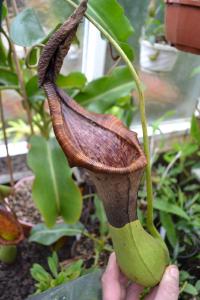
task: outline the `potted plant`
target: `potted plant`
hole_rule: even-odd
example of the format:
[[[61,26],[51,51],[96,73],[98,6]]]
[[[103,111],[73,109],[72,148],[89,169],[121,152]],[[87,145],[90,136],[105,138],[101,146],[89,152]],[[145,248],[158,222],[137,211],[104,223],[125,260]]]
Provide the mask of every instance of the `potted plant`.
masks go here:
[[[64,58],[67,54],[76,32],[78,26],[87,10],[88,0],[82,0],[79,5],[74,5],[76,9],[71,17],[53,34],[44,48],[40,57],[38,68],[39,83],[44,89],[47,96],[55,134],[71,166],[84,167],[88,172],[104,205],[109,225],[109,229],[120,268],[128,278],[146,287],[155,286],[160,281],[165,268],[169,262],[169,254],[166,246],[153,224],[153,220],[150,165],[150,159],[146,123],[143,92],[139,79],[129,59],[114,39],[103,28],[102,31],[126,62],[138,88],[140,100],[141,118],[143,125],[143,137],[145,154],[139,144],[136,133],[132,132],[126,128],[120,120],[113,116],[93,113],[86,110],[61,89],[56,86],[56,79],[60,71]],[[137,194],[139,185],[146,166],[147,200],[148,204],[147,213],[147,222],[148,234],[144,229],[137,217],[136,209],[137,205]]]
[[[176,62],[178,53],[177,49],[169,45],[166,39],[164,34],[163,13],[164,3],[160,0],[151,0],[148,9],[148,16],[143,29],[142,37],[140,43],[140,65],[143,70],[153,72],[168,72],[172,70]]]
[[[188,52],[195,54],[200,54],[200,42],[199,38],[200,24],[199,20],[200,16],[200,2],[193,0],[166,0],[165,20],[166,30],[166,36],[167,40],[177,48],[183,51]]]

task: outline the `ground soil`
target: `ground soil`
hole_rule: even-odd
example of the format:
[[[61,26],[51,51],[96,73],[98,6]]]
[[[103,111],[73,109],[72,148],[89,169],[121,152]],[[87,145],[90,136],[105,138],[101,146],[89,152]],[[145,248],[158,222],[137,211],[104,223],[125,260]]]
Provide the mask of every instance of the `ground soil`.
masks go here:
[[[25,178],[18,182],[15,188],[15,192],[14,195],[9,196],[7,200],[7,202],[12,210],[14,211],[19,220],[30,223],[35,224],[40,223],[42,222],[42,218],[40,213],[39,212],[36,208],[34,202],[32,198],[32,191],[33,177],[27,177],[29,178]]]
[[[30,269],[34,263],[39,263],[45,268],[47,268],[47,257],[51,255],[52,251],[56,250],[59,256],[59,263],[64,264],[70,259],[83,259],[85,268],[89,268],[93,265],[95,257],[94,242],[90,239],[82,236],[77,240],[74,238],[63,238],[56,244],[51,247],[46,247],[35,243],[31,243],[26,240],[22,241],[17,247],[18,251],[15,263],[10,265],[2,263],[0,263],[0,300],[24,300],[35,291],[35,283],[30,274]],[[35,224],[42,221],[41,216],[34,205],[31,194],[31,190],[32,180],[28,179],[20,182],[16,190],[15,196],[8,197],[10,205],[18,217],[24,221],[31,222]],[[99,230],[99,224],[96,218],[91,217],[94,213],[93,197],[84,201],[84,207],[80,221],[85,224],[88,231],[92,234],[98,234]],[[103,251],[99,258],[99,266],[104,267],[107,263],[109,252]],[[89,184],[80,187],[83,194],[91,194],[94,192],[93,187]]]
[[[0,300],[22,300],[26,299],[29,295],[34,293],[35,288],[34,287],[35,282],[32,278],[30,273],[30,269],[34,263],[38,263],[47,269],[47,257],[51,254],[52,250],[48,247],[42,246],[38,244],[34,243],[30,243],[26,240],[25,240],[19,244],[17,248],[18,252],[17,254],[17,258],[14,264],[8,265],[9,264],[0,263]],[[66,247],[61,250],[57,252],[61,261],[68,259],[71,255],[69,251],[70,247]]]
[[[17,259],[15,263],[10,265],[2,263],[0,263],[0,300],[21,300],[26,298],[26,297],[34,292],[34,281],[31,277],[30,273],[30,269],[33,263],[39,263],[45,266],[46,264],[46,257],[50,254],[50,250],[46,247],[32,243],[31,244],[26,240],[21,243],[18,247]]]

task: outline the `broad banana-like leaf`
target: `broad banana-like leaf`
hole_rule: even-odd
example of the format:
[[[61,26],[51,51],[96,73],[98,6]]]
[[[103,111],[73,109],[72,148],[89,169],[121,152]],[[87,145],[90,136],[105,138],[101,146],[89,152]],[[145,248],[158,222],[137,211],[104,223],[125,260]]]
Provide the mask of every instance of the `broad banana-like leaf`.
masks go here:
[[[48,246],[53,244],[54,243],[59,239],[62,237],[67,236],[75,236],[79,235],[83,232],[84,228],[82,224],[81,223],[71,224],[71,225],[63,223],[58,223],[52,228],[48,228],[43,224],[37,224],[31,231],[31,233],[29,239],[30,242],[36,242],[40,244]]]
[[[55,139],[51,139],[48,141],[41,137],[35,136],[31,138],[30,145],[31,148],[28,155],[28,164],[36,176],[33,185],[32,194],[36,205],[44,218],[46,224],[50,227],[54,225],[58,216],[61,215],[66,223],[76,223],[80,216],[82,208],[82,197],[79,189],[72,178],[72,172],[67,163],[67,161],[63,153]]]
[[[56,78],[60,70],[64,57],[68,51],[79,24],[87,8],[87,0],[82,0],[79,6],[72,15],[49,40],[42,53],[39,64],[39,82],[44,88],[47,95],[55,133],[58,140],[69,161],[71,166],[76,166],[83,167],[87,169],[96,187],[98,194],[103,201],[108,221],[110,225],[110,231],[119,264],[121,269],[128,277],[128,278],[146,286],[154,286],[159,282],[163,274],[165,268],[169,260],[167,248],[159,235],[153,236],[147,233],[142,227],[140,223],[137,219],[137,194],[144,169],[146,165],[146,159],[142,149],[139,144],[136,133],[132,132],[125,127],[122,122],[115,117],[110,115],[103,115],[89,112],[76,103],[70,96],[56,86]]]
[[[24,238],[23,231],[22,227],[14,215],[10,212],[2,205],[0,205],[0,245],[12,245],[17,244]]]
[[[117,0],[89,0],[88,5],[87,14],[90,16],[99,24],[111,35],[124,51],[131,61],[133,58],[133,50],[130,44],[128,44],[128,40],[134,32],[134,30],[131,24],[128,19],[125,15],[123,9]]]

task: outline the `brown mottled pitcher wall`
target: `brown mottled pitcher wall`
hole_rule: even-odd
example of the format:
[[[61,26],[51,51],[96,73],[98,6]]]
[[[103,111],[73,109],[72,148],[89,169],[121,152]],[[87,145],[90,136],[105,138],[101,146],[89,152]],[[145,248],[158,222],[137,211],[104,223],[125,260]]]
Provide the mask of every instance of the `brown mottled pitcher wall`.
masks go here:
[[[41,56],[38,69],[40,85],[43,87],[47,95],[55,134],[71,166],[77,166],[86,168],[89,172],[91,177],[104,204],[109,223],[115,227],[121,227],[137,218],[136,212],[137,204],[137,194],[140,182],[146,163],[146,159],[138,141],[136,134],[124,126],[122,122],[112,115],[104,115],[89,112],[81,106],[62,90],[56,86],[55,81],[62,65],[63,60],[68,51],[78,26],[82,19],[87,7],[87,0],[83,0],[73,14],[59,29],[50,39],[44,49]]]

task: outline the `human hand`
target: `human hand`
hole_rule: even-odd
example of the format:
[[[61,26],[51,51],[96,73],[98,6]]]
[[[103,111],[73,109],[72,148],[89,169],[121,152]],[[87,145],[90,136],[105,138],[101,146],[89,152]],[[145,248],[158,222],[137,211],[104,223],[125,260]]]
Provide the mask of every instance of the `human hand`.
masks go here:
[[[139,300],[140,295],[144,288],[137,284],[133,283],[127,286],[129,280],[121,273],[116,261],[115,253],[111,253],[107,267],[102,277],[103,300]],[[167,268],[159,285],[153,288],[148,296],[146,296],[145,300],[177,300],[179,293],[179,271],[175,265],[172,265]]]

